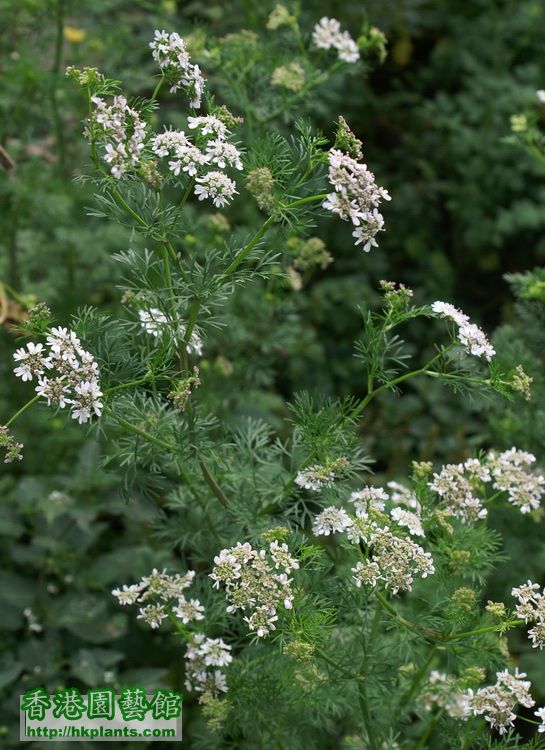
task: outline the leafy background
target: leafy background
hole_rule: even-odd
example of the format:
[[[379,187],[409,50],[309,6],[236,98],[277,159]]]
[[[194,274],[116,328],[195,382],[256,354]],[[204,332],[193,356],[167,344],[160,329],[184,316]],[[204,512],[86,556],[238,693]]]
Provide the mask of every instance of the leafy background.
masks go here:
[[[247,415],[263,418],[275,428],[285,430],[286,404],[302,388],[339,396],[365,390],[352,348],[360,329],[357,307],[362,298],[373,305],[378,281],[385,277],[410,284],[421,304],[438,298],[454,301],[493,334],[495,345],[505,362],[522,362],[535,381],[534,400],[527,406],[471,402],[429,383],[409,385],[400,399],[389,394],[377,400],[361,425],[361,444],[375,460],[376,481],[405,476],[411,460],[456,461],[480,448],[517,446],[536,452],[543,466],[545,434],[544,329],[545,309],[545,179],[545,166],[501,140],[509,133],[509,115],[528,107],[545,81],[545,6],[535,0],[394,0],[357,3],[312,0],[303,4],[301,26],[309,30],[322,14],[337,17],[355,35],[367,19],[387,34],[389,54],[384,64],[322,86],[302,108],[314,126],[330,133],[336,116],[342,113],[362,140],[369,165],[394,198],[385,211],[387,228],[376,251],[367,256],[356,250],[339,222],[325,222],[314,232],[324,239],[335,263],[305,279],[304,289],[296,294],[284,284],[255,283],[234,297],[227,312],[227,325],[205,356],[209,405],[236,422]],[[146,46],[154,28],[174,29],[218,53],[202,63],[212,89],[230,105],[236,79],[243,76],[244,43],[226,37],[244,28],[266,38],[265,23],[274,3],[92,0],[0,0],[0,142],[18,165],[12,173],[0,172],[0,280],[21,296],[47,302],[63,323],[81,306],[92,305],[115,316],[120,301],[116,285],[120,270],[111,255],[141,242],[121,228],[87,215],[92,190],[77,177],[86,171],[88,155],[81,137],[82,101],[63,73],[66,65],[95,65],[120,80],[133,95],[148,95],[153,68]],[[0,680],[3,710],[0,731],[7,747],[18,745],[18,694],[36,685],[89,687],[134,682],[154,688],[161,679],[179,685],[182,661],[166,635],[150,633],[117,608],[106,592],[121,582],[136,580],[153,567],[177,567],[177,550],[155,533],[164,512],[160,485],[152,493],[124,488],[115,465],[103,465],[101,440],[42,409],[18,422],[18,436],[26,444],[25,462],[1,469]],[[523,518],[516,523],[498,510],[492,520],[500,532],[509,528],[507,555],[483,597],[507,600],[512,585],[528,578],[544,583],[545,563],[541,523]],[[17,341],[6,323],[0,332],[0,411],[5,418],[28,398],[28,387],[11,376],[11,355]],[[510,646],[545,701],[545,665],[521,634],[510,635]],[[431,346],[433,330],[417,326],[406,332],[416,356]],[[211,220],[196,226],[195,243],[205,243],[220,230]],[[22,610],[31,607],[42,631],[31,630]],[[248,209],[235,204],[227,218],[235,225]],[[288,133],[292,122],[288,111],[275,125]],[[197,722],[186,704],[186,722]],[[164,103],[175,120],[175,103]],[[199,726],[191,729],[198,747]]]

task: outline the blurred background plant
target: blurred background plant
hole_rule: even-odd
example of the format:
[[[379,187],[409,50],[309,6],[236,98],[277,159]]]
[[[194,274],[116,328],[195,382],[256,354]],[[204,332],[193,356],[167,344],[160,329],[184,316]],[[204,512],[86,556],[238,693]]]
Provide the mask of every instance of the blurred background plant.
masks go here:
[[[290,134],[296,107],[328,134],[339,112],[363,141],[367,160],[393,197],[379,251],[364,257],[353,246],[347,227],[327,221],[317,231],[323,241],[286,241],[290,282],[255,282],[230,299],[227,326],[203,359],[210,405],[234,420],[254,415],[280,428],[288,397],[305,388],[331,395],[362,394],[361,369],[351,355],[360,324],[354,312],[362,297],[378,305],[377,282],[384,277],[409,284],[420,302],[438,298],[453,301],[495,334],[494,343],[508,366],[520,361],[534,381],[534,397],[527,407],[466,402],[430,382],[407,385],[405,398],[377,397],[361,427],[362,449],[376,460],[377,481],[405,476],[411,460],[457,461],[482,447],[509,448],[513,443],[542,457],[545,437],[544,341],[545,276],[539,267],[545,254],[545,165],[538,155],[545,111],[535,94],[545,86],[545,57],[542,40],[545,6],[534,0],[396,0],[359,4],[329,0],[286,3],[287,13],[275,9],[275,2],[190,2],[134,0],[0,0],[0,222],[1,414],[25,400],[22,383],[10,376],[16,326],[35,302],[45,301],[63,323],[81,306],[91,304],[110,314],[119,308],[118,267],[111,255],[143,241],[112,223],[87,215],[93,189],[77,177],[88,171],[88,153],[80,134],[85,111],[78,91],[64,75],[66,65],[93,65],[120,79],[133,95],[146,95],[154,68],[146,47],[154,28],[177,29],[187,40],[193,58],[206,70],[210,90],[243,121],[249,138],[266,138],[271,123]],[[155,489],[154,502],[137,491],[123,492],[114,468],[100,466],[98,444],[60,418],[36,411],[18,427],[28,447],[24,463],[1,470],[2,597],[0,687],[5,693],[5,732],[14,732],[18,693],[36,683],[92,686],[132,679],[154,686],[169,661],[167,639],[150,638],[103,597],[103,591],[122,579],[134,580],[152,568],[176,565],[153,532],[161,512],[161,486]],[[485,597],[504,600],[512,586],[527,578],[544,581],[545,565],[540,523],[521,519],[508,536],[509,567],[501,567]],[[318,74],[302,51],[301,39],[322,15],[335,16],[358,42],[363,62],[348,72],[325,54]],[[184,239],[199,252],[234,223],[250,222],[257,208],[246,204],[195,222],[194,233]],[[509,639],[536,688],[545,683],[523,635]],[[431,347],[430,325],[418,322],[407,333],[416,358]],[[164,93],[161,108],[176,125],[176,100]],[[511,522],[502,510],[493,512],[493,523],[503,532]]]

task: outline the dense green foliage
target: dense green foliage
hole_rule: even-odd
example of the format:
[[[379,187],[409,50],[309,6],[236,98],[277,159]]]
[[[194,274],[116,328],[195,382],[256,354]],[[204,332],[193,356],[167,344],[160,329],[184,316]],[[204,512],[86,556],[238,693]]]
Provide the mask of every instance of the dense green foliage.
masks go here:
[[[201,705],[192,691],[184,699],[184,740],[190,747],[443,748],[539,747],[532,725],[520,721],[502,739],[478,720],[459,723],[440,710],[430,715],[416,699],[431,668],[458,675],[461,690],[492,683],[494,671],[518,665],[531,679],[536,707],[545,704],[543,657],[514,624],[512,588],[529,579],[543,583],[542,509],[524,516],[504,502],[490,509],[486,525],[450,524],[436,509],[423,461],[436,467],[513,446],[534,453],[545,469],[545,275],[539,267],[545,253],[544,111],[534,93],[545,84],[544,7],[533,0],[379,2],[286,4],[299,21],[272,28],[268,19],[276,3],[91,0],[0,0],[0,145],[5,155],[0,170],[0,406],[3,424],[33,395],[32,386],[13,377],[13,354],[30,308],[45,301],[54,321],[33,322],[32,342],[52,324],[72,327],[98,362],[106,406],[99,424],[81,425],[42,404],[23,413],[11,429],[25,446],[23,459],[1,470],[0,679],[6,747],[18,745],[18,695],[29,687],[159,685],[184,689],[183,631],[151,630],[109,596],[112,589],[161,569],[197,571],[194,593],[206,607],[206,633],[223,638],[234,648],[227,698]],[[120,85],[154,131],[186,127],[186,101],[165,85],[154,99],[157,70],[147,47],[156,28],[179,31],[207,78],[206,112],[233,113],[234,141],[245,149],[238,199],[220,209],[189,196],[191,184],[164,174],[161,195],[138,173],[118,184],[81,135],[90,93],[64,74],[67,66],[95,67]],[[378,600],[369,589],[354,587],[351,571],[362,553],[356,544],[310,534],[312,522],[325,507],[341,504],[364,483],[381,486],[413,475],[428,537],[421,545],[433,554],[436,574],[414,584],[414,592]],[[208,578],[216,554],[240,541],[261,548],[277,537],[301,562],[294,604],[268,642],[249,638],[242,615],[225,613],[225,599]],[[354,247],[350,224],[300,199],[326,192],[327,151],[339,137],[341,115],[363,143],[365,159],[393,199],[382,207],[387,225],[371,254]],[[451,301],[489,332],[497,355],[490,367],[466,357],[428,307],[436,299]],[[197,385],[184,412],[172,407],[184,395],[194,362],[174,336],[150,336],[138,322],[139,311],[153,309],[194,325],[206,340]],[[322,15],[337,17],[358,41],[362,60],[352,67],[312,48],[309,32]],[[294,486],[298,471],[310,465],[333,466],[341,479],[319,495]],[[533,380],[530,402],[512,386],[519,363]],[[276,70],[296,60],[295,84],[271,85]],[[264,167],[275,177],[272,190],[247,178]],[[511,611],[499,619],[479,605],[502,600]],[[413,299],[380,284],[382,278],[413,288]],[[461,642],[451,635],[481,629],[486,632]],[[314,651],[311,660],[301,659],[300,643]],[[525,129],[509,119],[518,114],[527,117]]]

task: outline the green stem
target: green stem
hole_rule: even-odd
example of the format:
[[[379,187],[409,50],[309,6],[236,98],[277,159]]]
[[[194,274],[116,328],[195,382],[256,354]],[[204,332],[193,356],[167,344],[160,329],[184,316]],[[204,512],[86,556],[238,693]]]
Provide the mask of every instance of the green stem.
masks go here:
[[[370,715],[367,696],[365,686],[365,679],[359,674],[350,672],[336,662],[321,648],[316,645],[315,650],[318,656],[349,680],[356,680],[358,688],[358,692],[360,707],[364,724],[369,741],[369,746],[371,750],[376,750],[377,746],[373,727],[373,723]]]
[[[382,615],[383,610],[381,606],[377,606],[374,615],[369,636],[369,641],[371,644],[379,633]]]
[[[272,214],[263,224],[250,240],[244,247],[227,268],[222,275],[223,278],[226,278],[233,274],[250,253],[269,227],[275,221],[275,217]]]
[[[193,331],[195,327],[199,312],[203,302],[203,299],[200,297],[195,297],[190,308],[189,312],[188,321],[185,332],[184,338],[184,342],[185,348],[189,344]]]
[[[476,630],[450,634],[443,638],[444,641],[459,640],[475,636],[477,636],[493,632],[502,632],[515,626],[523,625],[525,621],[521,619],[515,620],[508,623],[484,627]]]
[[[440,710],[433,714],[430,720],[426,726],[414,750],[423,750],[426,742],[439,718],[441,717],[444,711]]]
[[[202,459],[197,459],[204,479],[214,494],[225,508],[229,508],[229,501],[227,497],[206,465]]]
[[[64,176],[66,157],[66,153],[63,126],[57,101],[57,91],[62,60],[64,25],[64,0],[57,0],[55,11],[55,19],[56,29],[54,57],[51,73],[52,80],[50,96],[53,119],[57,143],[59,162],[59,169],[62,176]]]
[[[174,615],[170,608],[168,608],[167,611],[168,618],[180,635],[181,635],[190,643],[194,643],[194,638],[192,633],[184,627],[183,623]]]
[[[429,640],[435,641],[437,639],[416,625],[402,616],[397,611],[386,599],[381,592],[375,589],[374,593],[381,607],[393,617],[402,625],[406,628]]]
[[[404,374],[385,383],[379,387],[369,392],[343,420],[342,425],[347,424],[361,414],[370,401],[385,390],[397,385],[421,374],[434,375],[436,371],[430,371],[430,367],[439,359],[445,356],[447,352],[451,349],[454,344],[451,344],[436,355],[424,366],[416,370]]]
[[[126,389],[133,387],[137,387],[144,384],[149,382],[154,379],[151,375],[146,375],[145,377],[135,380],[124,383],[105,389],[104,394],[109,395],[118,391]]]
[[[353,679],[358,681],[362,679],[359,674],[352,673],[346,670],[340,665],[336,662],[320,647],[316,646],[315,651],[319,656],[331,666],[338,671],[345,677],[351,680]]]
[[[112,194],[115,199],[122,208],[141,226],[148,228],[148,224],[140,215],[136,213],[124,199],[117,189],[112,189]]]
[[[138,435],[153,444],[164,449],[171,453],[175,454],[179,453],[178,448],[174,445],[155,437],[146,431],[134,425],[118,415],[113,413],[110,409],[107,408],[103,411],[111,416],[121,425],[133,433]]]
[[[181,463],[177,463],[178,470],[188,487],[192,495],[201,507],[209,528],[212,534],[218,543],[218,544],[222,545],[223,543],[219,534],[214,524],[205,502],[201,497],[197,490],[194,487],[188,471],[186,469]]]
[[[9,427],[13,422],[17,420],[20,415],[21,415],[29,408],[35,403],[37,402],[41,395],[37,394],[22,407],[6,422],[5,427]]]
[[[470,750],[474,747],[473,742],[476,737],[486,725],[484,721],[480,720],[477,725],[475,731],[471,733],[472,734],[464,738],[462,750]]]
[[[312,202],[320,201],[325,199],[328,194],[318,194],[299,199],[287,205],[281,204],[282,208],[286,209],[290,209]]]
[[[161,88],[165,80],[164,74],[163,76],[162,74],[160,78],[158,81],[152,94],[152,96],[150,100],[151,103],[155,102],[157,98]]]
[[[426,659],[416,673],[407,691],[400,699],[397,711],[398,717],[401,716],[404,709],[408,706],[418,689],[422,681],[428,673],[431,664],[437,653],[438,646],[436,643],[430,650]]]

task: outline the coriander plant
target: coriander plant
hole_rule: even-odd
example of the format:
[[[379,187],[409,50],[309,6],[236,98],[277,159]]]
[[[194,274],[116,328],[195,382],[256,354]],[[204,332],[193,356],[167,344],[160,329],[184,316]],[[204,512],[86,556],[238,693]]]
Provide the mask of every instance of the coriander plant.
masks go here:
[[[206,77],[178,33],[156,30],[150,46],[158,75],[150,97],[130,97],[117,81],[92,68],[67,70],[87,101],[84,135],[89,144],[90,167],[85,179],[97,187],[93,216],[129,229],[132,243],[115,258],[123,270],[120,291],[124,314],[118,318],[84,307],[69,328],[56,325],[54,314],[42,304],[34,307],[23,331],[30,340],[14,352],[14,375],[28,383],[29,399],[0,430],[7,462],[23,458],[15,421],[26,409],[45,404],[95,431],[107,463],[120,469],[129,498],[151,497],[162,511],[154,529],[158,542],[177,556],[178,570],[153,569],[139,580],[119,581],[112,594],[151,629],[171,632],[170,657],[186,686],[191,741],[196,747],[349,748],[537,747],[545,725],[545,708],[535,707],[529,682],[510,657],[504,633],[527,625],[532,647],[545,646],[545,600],[538,584],[521,582],[510,601],[481,604],[488,577],[503,556],[501,536],[487,523],[489,508],[506,503],[513,514],[535,514],[545,491],[545,477],[534,469],[535,457],[520,447],[485,451],[444,467],[414,461],[406,476],[381,487],[370,478],[373,460],[360,447],[367,406],[381,394],[403,397],[403,384],[414,378],[431,379],[453,389],[461,399],[530,398],[531,379],[518,363],[503,368],[485,332],[450,300],[414,300],[411,288],[393,281],[380,282],[381,308],[373,309],[362,299],[357,315],[361,332],[353,350],[361,368],[361,393],[341,398],[298,392],[278,425],[234,414],[245,393],[217,392],[212,371],[199,365],[207,348],[221,349],[247,288],[300,287],[305,274],[332,261],[315,229],[325,221],[346,222],[363,265],[385,227],[382,209],[390,197],[364,162],[363,146],[340,115],[330,133],[316,132],[305,118],[305,100],[320,84],[358,64],[363,50],[383,50],[384,38],[371,27],[356,42],[336,19],[322,18],[308,35],[293,14],[279,4],[268,19],[268,31],[285,30],[296,44],[293,60],[273,70],[266,91],[253,100],[251,88],[260,75],[259,58],[237,78],[230,64],[214,83],[217,95],[207,90]],[[436,336],[432,355],[416,363],[403,335],[417,318],[425,319]],[[162,122],[159,100],[168,92],[175,102],[173,122]],[[221,211],[233,207],[234,227]]]

